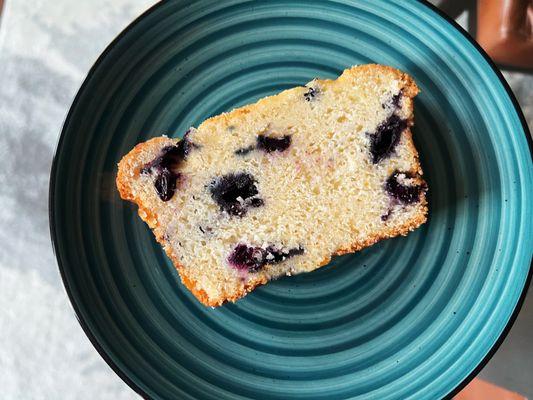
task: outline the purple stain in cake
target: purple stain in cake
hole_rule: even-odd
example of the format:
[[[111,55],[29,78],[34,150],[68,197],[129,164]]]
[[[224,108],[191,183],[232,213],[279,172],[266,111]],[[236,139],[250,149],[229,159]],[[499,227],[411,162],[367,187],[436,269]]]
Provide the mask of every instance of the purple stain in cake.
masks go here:
[[[231,173],[215,179],[210,186],[210,192],[213,199],[219,206],[221,210],[227,212],[228,214],[241,217],[245,215],[249,207],[258,207],[264,204],[263,200],[257,197],[259,193],[256,185],[256,181],[252,175],[248,173],[241,172],[239,173]]]
[[[418,185],[406,185],[400,182],[399,179],[402,175],[404,179],[410,179],[414,178],[413,174],[406,172],[395,171],[387,180],[385,184],[385,190],[390,196],[404,204],[410,204],[418,202],[420,199],[420,194],[426,191],[428,187],[424,184]]]
[[[309,89],[308,90],[304,95],[305,100],[309,102],[313,101],[318,94],[319,93],[318,89],[312,88],[314,87],[310,87],[304,86]]]
[[[233,250],[228,259],[229,264],[235,268],[241,270],[246,270],[249,272],[255,272],[259,270],[267,264],[276,264],[282,262],[291,257],[305,253],[302,246],[296,248],[288,249],[281,249],[275,246],[271,245],[265,248],[250,246],[240,243]]]
[[[277,152],[282,152],[286,150],[291,144],[291,135],[285,135],[281,137],[273,137],[262,135],[258,135],[257,140],[257,149],[264,151],[268,153]]]
[[[372,158],[372,162],[375,164],[388,157],[395,149],[400,139],[402,133],[408,126],[407,120],[401,118],[395,114],[394,114],[389,117],[376,128],[376,132],[370,135],[370,150]]]
[[[192,149],[200,147],[191,142],[189,136],[190,130],[188,130],[178,144],[166,146],[162,148],[158,157],[150,162],[145,164],[141,170],[141,174],[155,173],[154,185],[156,192],[162,201],[169,201],[173,196],[176,190],[177,182],[180,178],[181,174],[173,170],[186,159]]]

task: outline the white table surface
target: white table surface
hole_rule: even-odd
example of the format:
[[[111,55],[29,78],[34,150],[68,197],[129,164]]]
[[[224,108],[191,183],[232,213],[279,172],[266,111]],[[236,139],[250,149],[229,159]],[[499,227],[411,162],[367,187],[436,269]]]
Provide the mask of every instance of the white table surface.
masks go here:
[[[155,2],[151,0],[7,0],[0,23],[0,313],[0,398],[7,400],[36,399],[134,399],[139,398],[107,365],[94,349],[77,322],[62,285],[50,243],[47,206],[49,174],[53,154],[62,123],[74,96],[91,65],[110,41],[139,14]],[[533,338],[533,302],[531,293],[517,323],[503,346],[482,373],[484,377],[533,397]],[[521,102],[531,127],[533,123],[533,77],[520,74],[506,74]]]

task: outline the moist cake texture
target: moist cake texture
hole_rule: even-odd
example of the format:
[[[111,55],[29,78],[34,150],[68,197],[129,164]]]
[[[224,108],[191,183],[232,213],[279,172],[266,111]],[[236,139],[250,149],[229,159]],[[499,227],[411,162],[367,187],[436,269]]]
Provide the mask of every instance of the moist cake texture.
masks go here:
[[[332,256],[357,251],[382,239],[406,234],[425,222],[427,212],[426,189],[410,128],[413,124],[413,99],[419,90],[410,76],[390,67],[378,65],[362,65],[348,69],[336,80],[313,80],[306,85],[287,90],[257,102],[208,119],[196,128],[189,129],[181,140],[164,137],[153,138],[136,146],[119,163],[116,183],[121,197],[138,204],[140,217],[151,227],[157,239],[173,262],[186,286],[204,305],[215,306],[239,299],[257,286],[280,276],[308,272],[328,263]]]

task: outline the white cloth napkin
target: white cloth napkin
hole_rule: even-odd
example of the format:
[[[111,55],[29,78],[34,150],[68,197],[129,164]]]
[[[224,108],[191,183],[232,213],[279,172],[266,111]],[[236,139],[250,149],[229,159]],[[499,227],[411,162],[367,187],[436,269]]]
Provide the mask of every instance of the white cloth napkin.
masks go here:
[[[52,250],[48,226],[48,186],[51,161],[63,122],[72,100],[89,68],[107,45],[121,30],[155,1],[151,0],[53,0],[7,0],[0,22],[0,390],[0,398],[7,400],[42,399],[130,399],[139,398],[107,365],[94,349],[78,324],[63,287]]]

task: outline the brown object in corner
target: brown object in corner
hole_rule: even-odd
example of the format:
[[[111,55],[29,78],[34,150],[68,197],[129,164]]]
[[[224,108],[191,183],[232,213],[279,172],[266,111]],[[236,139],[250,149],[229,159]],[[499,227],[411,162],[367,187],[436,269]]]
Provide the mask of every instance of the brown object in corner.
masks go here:
[[[477,33],[476,38],[479,43],[496,63],[519,68],[533,68],[533,0],[478,0],[477,7]]]
[[[527,398],[517,393],[508,390],[483,380],[476,378],[471,382],[458,394],[454,398],[454,400],[527,400]]]

